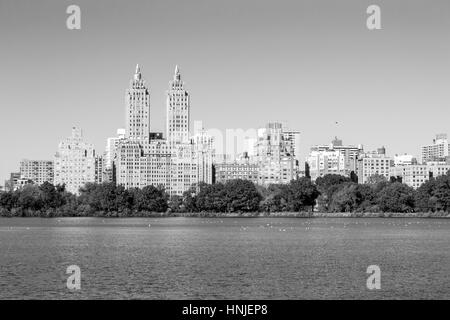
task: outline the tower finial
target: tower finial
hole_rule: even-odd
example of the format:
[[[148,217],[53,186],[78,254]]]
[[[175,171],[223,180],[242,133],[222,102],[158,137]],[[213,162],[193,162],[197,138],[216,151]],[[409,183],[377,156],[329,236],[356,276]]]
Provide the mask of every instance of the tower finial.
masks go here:
[[[181,80],[181,77],[178,65],[177,64],[175,68],[175,72],[174,79],[177,80]]]
[[[136,68],[134,78],[136,80],[140,80],[141,78],[141,73],[140,68],[138,63],[136,66]]]

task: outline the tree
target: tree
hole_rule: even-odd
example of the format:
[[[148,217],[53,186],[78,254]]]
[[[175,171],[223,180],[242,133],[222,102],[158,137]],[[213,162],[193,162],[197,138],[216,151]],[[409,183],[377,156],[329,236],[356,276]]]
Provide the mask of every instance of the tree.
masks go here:
[[[350,178],[341,175],[331,174],[327,174],[326,176],[320,177],[316,179],[316,184],[318,189],[320,193],[320,196],[318,200],[319,204],[319,210],[329,211],[329,206],[332,200],[332,196],[334,192],[338,190],[342,184],[346,183],[351,182]]]
[[[33,184],[29,184],[24,186],[24,187],[20,189],[15,191],[15,193],[18,193],[18,197],[17,206],[22,209],[27,210],[31,215],[31,211],[37,211],[41,210],[44,206],[41,196],[40,190],[38,186]]]
[[[106,213],[117,212],[121,212],[126,209],[131,210],[133,203],[133,195],[121,185],[117,186],[113,183],[102,183],[104,184],[86,183],[80,190],[79,201],[86,209],[90,214],[101,212]]]
[[[351,171],[350,176],[350,180],[355,183],[358,183],[358,178],[357,174],[353,171]]]
[[[317,187],[313,184],[309,178],[301,178],[297,180],[292,180],[289,184],[287,188],[288,195],[287,199],[289,210],[297,212],[305,210],[305,208],[310,207],[312,210],[316,203],[316,200],[320,193],[317,189]]]
[[[366,182],[368,184],[377,184],[382,182],[386,182],[388,181],[386,177],[382,175],[378,174],[374,174],[374,175],[369,176]]]
[[[191,187],[191,188],[183,193],[183,200],[182,198],[183,205],[187,213],[188,212],[197,212],[199,211],[196,205],[196,191],[195,187]]]
[[[135,201],[134,208],[139,211],[158,212],[163,212],[167,211],[168,206],[165,192],[151,185],[145,187],[141,190],[136,190],[135,197]]]
[[[263,199],[260,203],[260,209],[265,212],[280,212],[289,211],[288,203],[289,193],[288,186],[281,184],[272,184],[267,187],[265,195]]]
[[[210,185],[210,184],[201,183],[198,187],[199,190],[194,197],[195,197],[195,206],[196,212],[227,212],[227,197],[225,188],[224,184],[220,183]]]
[[[413,212],[414,208],[415,200],[414,189],[404,184],[396,182],[388,185],[388,186],[381,190],[378,196],[377,203],[380,208],[383,212],[398,212],[402,213],[409,212]]]
[[[450,176],[448,173],[447,175],[438,177],[436,179],[436,185],[433,191],[433,196],[436,200],[436,210],[441,210],[449,212],[450,210]]]
[[[340,187],[338,191],[333,194],[332,199],[330,206],[329,211],[334,212],[350,212],[363,211],[371,206],[375,197],[373,189],[371,186],[352,183],[346,183]]]
[[[55,188],[55,186],[47,181],[42,184],[39,188],[41,192],[41,196],[43,203],[44,208],[46,209],[53,208],[57,208],[61,207],[64,203],[64,196],[63,198],[64,189],[59,188]]]
[[[424,183],[417,189],[415,198],[417,210],[424,211],[433,211],[431,212],[440,211],[450,211],[450,175],[446,175],[431,179]]]
[[[186,209],[185,208],[183,201],[183,197],[178,195],[174,195],[172,196],[171,196],[168,202],[168,210],[171,212],[179,213],[181,212],[185,212]]]
[[[0,207],[3,208],[8,211],[15,207],[17,207],[19,194],[15,192],[7,191],[9,192],[4,192],[0,193]]]
[[[226,198],[226,212],[253,212],[258,211],[259,205],[262,198],[255,186],[251,181],[239,179],[231,180],[226,183],[224,187],[225,194]]]

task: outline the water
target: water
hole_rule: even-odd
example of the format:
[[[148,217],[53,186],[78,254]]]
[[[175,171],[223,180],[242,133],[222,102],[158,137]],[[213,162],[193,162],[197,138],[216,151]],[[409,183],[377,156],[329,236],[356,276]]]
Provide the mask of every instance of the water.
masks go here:
[[[89,218],[38,219],[30,218],[0,218],[0,299],[282,299],[450,299],[450,220],[440,219],[349,219],[233,218],[218,219],[196,218],[149,218],[111,219]],[[77,264],[81,269],[81,290],[76,292],[66,289],[66,267]],[[381,269],[381,290],[368,290],[366,285],[368,265],[378,265]]]

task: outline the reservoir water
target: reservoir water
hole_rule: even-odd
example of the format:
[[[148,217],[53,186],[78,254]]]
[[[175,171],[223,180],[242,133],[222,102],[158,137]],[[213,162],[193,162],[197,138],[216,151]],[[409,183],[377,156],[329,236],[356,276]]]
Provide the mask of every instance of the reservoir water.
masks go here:
[[[0,218],[0,299],[406,299],[450,299],[450,219],[390,219],[316,218],[312,219],[286,218],[128,218],[121,219],[79,218],[44,219],[34,218]],[[66,268],[75,264],[81,269],[81,290],[69,290],[66,286],[67,279]],[[366,272],[369,265],[378,265],[381,271],[381,290],[369,290],[365,284],[369,276]]]

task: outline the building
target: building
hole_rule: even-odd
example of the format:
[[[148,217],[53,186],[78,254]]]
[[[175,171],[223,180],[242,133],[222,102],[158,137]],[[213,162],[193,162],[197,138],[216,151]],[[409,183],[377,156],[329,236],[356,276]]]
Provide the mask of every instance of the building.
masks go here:
[[[98,179],[96,169],[98,166],[94,146],[84,140],[82,130],[76,127],[73,127],[71,136],[63,140],[59,143],[58,150],[55,155],[54,160],[54,185],[65,185],[67,191],[78,195],[80,187],[89,182],[95,183]]]
[[[258,185],[268,186],[271,184],[287,184],[293,180],[296,180],[298,177],[298,168],[296,165],[296,160],[291,156],[283,156],[278,159],[273,159],[269,157],[264,160],[258,162]]]
[[[105,163],[105,168],[112,168],[115,157],[115,153],[119,143],[121,140],[125,139],[126,131],[125,129],[118,129],[117,131],[117,135],[118,136],[114,137],[107,138],[107,140],[104,157]]]
[[[299,177],[299,162],[298,158],[300,145],[300,132],[293,130],[284,130],[283,125],[278,122],[270,122],[263,128],[258,128],[256,137],[247,137],[244,142],[246,150],[240,158],[234,158],[224,155],[217,159],[215,167],[215,178],[217,182],[223,182],[234,179],[240,179],[249,180],[255,183],[263,186],[267,186],[271,184],[286,184]]]
[[[213,137],[209,135],[204,128],[191,137],[191,143],[193,146],[193,155],[192,155],[197,172],[196,174],[199,181],[210,184],[213,183],[214,178],[213,167],[214,159],[215,161],[214,146],[213,148],[214,142]]]
[[[283,130],[282,133],[283,135],[283,139],[286,143],[289,154],[293,155],[300,165],[302,161],[300,157],[300,147],[301,149],[300,140],[300,132],[295,130]]]
[[[357,161],[360,155],[364,152],[362,145],[356,146],[347,146],[343,145],[342,140],[338,140],[336,136],[330,145],[321,145],[311,146],[310,153],[306,160],[308,164],[310,177],[313,181],[327,174],[336,174],[350,177],[351,172],[357,173]]]
[[[176,66],[173,80],[169,84],[169,89],[167,93],[167,106],[166,139],[164,139],[162,133],[150,131],[150,124],[146,122],[150,117],[150,102],[148,98],[148,90],[142,77],[140,68],[137,69],[126,95],[127,132],[125,138],[120,140],[116,149],[115,167],[117,183],[127,188],[142,188],[149,185],[161,187],[170,195],[181,195],[199,182],[212,183],[213,178],[212,167],[213,156],[212,143],[212,138],[206,135],[205,131],[200,132],[190,138],[189,112],[189,94],[184,88],[179,69]],[[132,97],[140,97],[141,105],[136,102]],[[148,132],[138,131],[143,127],[148,128]],[[140,113],[145,116],[133,115],[134,111]],[[133,133],[128,135],[128,130]]]
[[[382,176],[389,180],[390,176],[390,169],[394,164],[394,160],[386,155],[386,151],[384,146],[376,151],[364,153],[359,156],[357,162],[357,168],[358,182],[363,184],[369,182],[371,176],[378,175]]]
[[[186,143],[189,141],[190,131],[190,98],[189,94],[184,87],[184,83],[181,79],[181,75],[178,66],[176,66],[173,80],[169,82],[169,90],[167,91],[166,104],[166,138],[169,143]]]
[[[41,186],[44,182],[48,182],[53,184],[54,176],[54,166],[53,161],[49,160],[31,160],[25,159],[20,162],[20,175],[21,179],[34,181],[32,182],[36,184]]]
[[[418,162],[416,158],[412,155],[408,154],[405,154],[401,155],[395,155],[394,158],[394,164],[395,166],[410,165],[414,165],[418,164]]]
[[[18,179],[14,187],[14,190],[17,190],[22,188],[26,186],[27,185],[31,185],[35,184],[32,180],[28,179],[27,179],[22,178]]]
[[[390,176],[400,178],[402,182],[411,187],[416,189],[431,178],[441,176],[447,174],[450,170],[450,164],[446,164],[445,162],[429,162],[425,164],[404,165],[392,167],[390,170]]]
[[[108,173],[106,171],[105,162],[105,158],[101,156],[95,156],[95,182],[100,184],[101,183],[106,182],[110,182]]]
[[[142,78],[140,67],[137,65],[133,79],[130,82],[130,88],[126,90],[125,101],[127,106],[126,113],[126,137],[131,140],[146,141],[149,139],[150,129],[150,96],[148,88],[146,86],[145,82]]]
[[[18,186],[18,182],[20,179],[20,172],[13,172],[11,173],[10,174],[10,179],[5,181],[5,191],[12,191],[16,190]]]
[[[444,161],[448,160],[449,156],[449,143],[447,138],[447,134],[437,134],[431,145],[422,146],[421,149],[422,163],[426,163],[430,161]]]
[[[294,155],[295,141],[296,134],[285,134],[281,123],[276,122],[272,123],[268,123],[265,128],[258,129],[257,139],[255,147],[255,160],[258,166],[258,184],[265,186],[272,184],[286,184],[298,178],[298,162]]]
[[[252,181],[253,183],[258,184],[259,182],[259,167],[258,163],[252,161],[250,157],[245,153],[242,157],[229,162],[225,161],[220,163],[215,163],[215,181],[218,183],[225,183],[230,180],[239,179]]]
[[[117,148],[118,148],[120,141],[124,140],[126,135],[126,129],[120,128],[122,129],[117,129],[117,136],[108,138],[107,139],[105,150],[103,157],[103,167],[102,182],[116,182],[116,167],[115,165]]]

